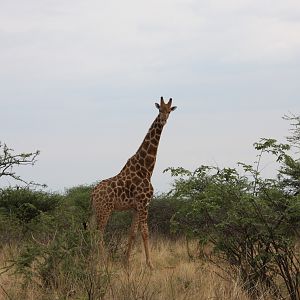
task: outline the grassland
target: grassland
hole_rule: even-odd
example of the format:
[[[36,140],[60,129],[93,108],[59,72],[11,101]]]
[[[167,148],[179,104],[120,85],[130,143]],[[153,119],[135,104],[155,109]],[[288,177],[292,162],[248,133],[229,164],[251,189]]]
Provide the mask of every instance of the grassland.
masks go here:
[[[140,240],[136,243],[129,267],[124,266],[122,262],[122,255],[117,254],[106,256],[105,260],[97,258],[92,259],[86,263],[86,273],[82,281],[78,280],[72,282],[68,275],[57,270],[55,284],[46,288],[41,283],[39,278],[33,276],[30,281],[26,281],[26,276],[14,274],[13,269],[0,275],[0,299],[26,299],[30,300],[78,299],[117,299],[131,300],[144,299],[165,300],[169,299],[188,300],[215,299],[246,300],[250,299],[243,290],[238,278],[232,280],[214,266],[203,259],[192,260],[188,257],[184,240],[171,241],[157,238],[151,240],[151,248],[152,258],[155,268],[152,272],[145,266],[143,250]],[[0,254],[0,266],[5,266],[18,255],[19,248],[15,245],[3,247]],[[259,299],[273,299],[267,292]],[[120,247],[120,253],[124,250],[125,244]]]

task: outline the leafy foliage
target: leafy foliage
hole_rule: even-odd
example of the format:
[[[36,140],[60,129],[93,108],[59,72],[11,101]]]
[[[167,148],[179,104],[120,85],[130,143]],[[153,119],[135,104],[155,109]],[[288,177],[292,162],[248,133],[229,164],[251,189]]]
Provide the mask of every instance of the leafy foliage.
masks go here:
[[[61,196],[57,194],[53,194],[40,191],[35,191],[28,188],[9,188],[5,189],[0,189],[0,231],[1,247],[14,242],[20,243],[30,237],[31,233],[38,232],[47,228],[46,231],[53,225],[49,226],[54,219],[54,215],[61,203]]]
[[[49,241],[39,241],[35,239],[26,243],[20,254],[14,262],[16,272],[24,277],[24,284],[33,282],[45,289],[52,289],[60,287],[63,292],[62,298],[68,297],[72,291],[72,287],[76,282],[76,285],[81,287],[88,299],[102,299],[106,292],[109,284],[110,273],[105,263],[104,258],[99,251],[99,234],[94,231],[87,231],[73,223],[68,230],[62,231],[56,231]],[[101,264],[95,263],[103,261]]]
[[[300,147],[300,115],[289,114],[291,115],[286,115],[285,114],[284,119],[290,121],[291,125],[292,128],[290,129],[291,135],[288,137],[287,138],[288,142],[293,146],[299,149]]]
[[[0,189],[0,210],[2,214],[7,215],[13,215],[22,223],[28,223],[39,216],[42,213],[53,211],[60,204],[61,196],[40,191],[34,191],[27,188],[18,188],[12,188]]]
[[[230,267],[227,274],[239,274],[242,278],[248,292],[253,296],[257,294],[259,285],[271,289],[276,297],[284,297],[277,279],[282,278],[291,299],[299,299],[299,276],[300,272],[299,255],[296,242],[299,237],[300,221],[300,196],[288,193],[282,172],[277,179],[263,179],[260,175],[258,165],[253,166],[240,163],[246,173],[241,176],[236,169],[228,168],[220,169],[213,167],[202,166],[193,172],[181,168],[169,170],[176,179],[171,197],[184,203],[173,218],[173,229],[199,240],[199,244],[212,246],[212,255],[206,257],[222,268],[224,262],[229,263]],[[254,145],[259,152],[257,165],[263,153],[272,153],[284,165],[290,157],[285,153],[289,149],[288,145],[277,144],[275,140],[264,139]]]

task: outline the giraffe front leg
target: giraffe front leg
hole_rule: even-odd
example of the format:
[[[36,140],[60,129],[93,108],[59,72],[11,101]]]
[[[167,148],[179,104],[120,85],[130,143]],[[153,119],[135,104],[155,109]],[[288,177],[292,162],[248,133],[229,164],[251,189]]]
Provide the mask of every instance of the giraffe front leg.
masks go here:
[[[140,224],[141,228],[141,232],[143,240],[145,252],[146,258],[146,262],[148,266],[152,271],[154,267],[153,266],[150,258],[149,245],[149,232],[147,222]]]
[[[128,266],[129,265],[129,261],[130,255],[135,239],[139,224],[138,215],[136,211],[134,211],[134,213],[133,217],[130,231],[129,235],[128,246],[126,256],[127,262],[126,260]]]
[[[149,245],[149,232],[148,228],[147,219],[148,211],[143,210],[143,211],[138,212],[139,214],[139,221],[141,233],[143,240],[145,252],[146,260],[146,262],[148,266],[151,270],[153,270],[153,266],[151,262],[150,256]]]

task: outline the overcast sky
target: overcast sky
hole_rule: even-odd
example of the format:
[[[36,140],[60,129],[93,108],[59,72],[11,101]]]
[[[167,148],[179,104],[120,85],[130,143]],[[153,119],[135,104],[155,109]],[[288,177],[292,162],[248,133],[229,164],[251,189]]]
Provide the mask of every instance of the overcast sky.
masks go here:
[[[172,179],[162,171],[169,166],[181,166],[192,170],[203,164],[223,166],[233,166],[238,160],[250,163],[256,159],[251,145],[262,137],[272,137],[283,140],[288,133],[288,122],[282,120],[282,116],[289,113],[300,114],[300,1],[254,0],[248,1],[154,0],[150,1],[90,0],[12,0],[8,1],[0,0],[0,115],[1,121],[0,140],[19,152],[42,151],[35,167],[27,167],[17,170],[25,179],[47,184],[51,191],[62,191],[66,188],[81,184],[89,184],[117,174],[130,156],[135,153],[157,113],[154,103],[162,96],[166,98],[172,97],[178,109],[172,113],[162,135],[153,182],[156,192],[168,191]],[[10,179],[2,179],[2,185],[14,184]],[[273,168],[266,160],[265,168]]]

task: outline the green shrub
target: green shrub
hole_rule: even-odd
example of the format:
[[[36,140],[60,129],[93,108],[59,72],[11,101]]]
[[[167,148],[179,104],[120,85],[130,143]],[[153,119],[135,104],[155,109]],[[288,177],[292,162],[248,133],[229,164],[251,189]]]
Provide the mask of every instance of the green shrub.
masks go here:
[[[170,197],[166,194],[162,194],[157,196],[151,201],[149,206],[148,223],[150,232],[167,237],[175,237],[174,232],[172,235],[171,228],[171,220],[174,214],[176,213],[180,206],[180,202],[173,199],[175,198]]]
[[[270,289],[274,293],[274,297],[286,297],[286,292],[292,300],[300,299],[300,285],[299,276],[300,272],[299,253],[297,242],[299,238],[300,220],[300,196],[290,194],[281,175],[278,179],[262,179],[257,167],[241,164],[246,172],[243,176],[236,169],[228,168],[220,169],[212,167],[203,166],[192,172],[182,169],[170,169],[172,175],[177,178],[171,196],[175,199],[185,203],[173,217],[173,229],[192,237],[197,238],[200,245],[209,245],[213,247],[212,255],[206,257],[221,268],[224,262],[229,263],[228,275],[241,276],[245,289],[254,297],[258,296],[261,287]],[[285,146],[277,145],[275,140],[265,140],[261,144],[256,144],[256,148],[261,151],[260,156],[266,151],[273,151],[277,155],[284,155]],[[285,290],[280,286],[285,284]]]
[[[56,209],[60,203],[61,197],[57,194],[52,194],[40,191],[35,191],[28,188],[18,188],[12,188],[0,189],[0,210],[3,215],[12,215],[16,217],[21,223],[28,223],[37,217],[42,213],[50,212]]]
[[[109,284],[110,276],[110,272],[104,257],[99,250],[99,233],[89,230],[84,230],[74,222],[67,230],[61,231],[55,231],[51,237],[47,241],[43,241],[36,239],[29,241],[24,245],[19,255],[14,262],[16,273],[22,276],[24,280],[24,284],[35,284],[40,288],[44,290],[59,290],[62,294],[59,296],[63,299],[67,298],[76,285],[77,291],[77,297],[87,299],[102,299],[106,293]]]
[[[80,218],[82,223],[83,222],[88,222],[89,219],[91,215],[91,194],[93,187],[92,185],[80,185],[71,188],[67,190],[64,196],[64,204],[66,209],[72,210],[76,217]]]
[[[31,237],[32,232],[40,234],[43,229],[47,231],[49,226],[54,227],[51,223],[57,209],[61,204],[62,197],[57,194],[48,193],[40,191],[31,190],[28,188],[8,188],[4,189],[0,189],[0,229],[1,247],[8,243],[16,242],[19,243]]]

